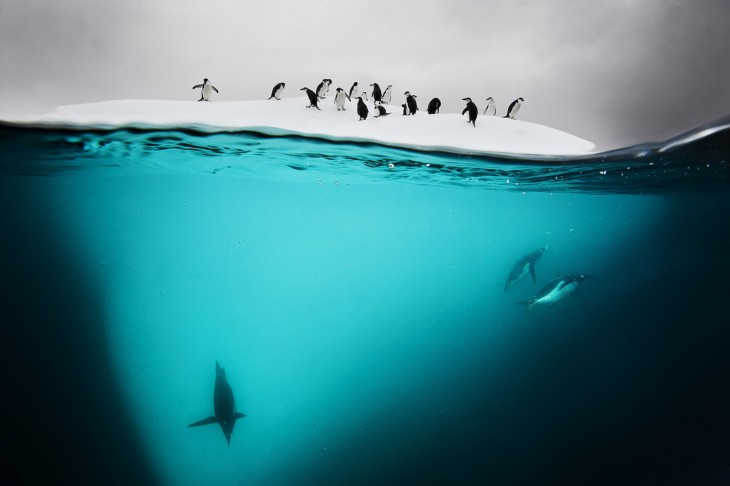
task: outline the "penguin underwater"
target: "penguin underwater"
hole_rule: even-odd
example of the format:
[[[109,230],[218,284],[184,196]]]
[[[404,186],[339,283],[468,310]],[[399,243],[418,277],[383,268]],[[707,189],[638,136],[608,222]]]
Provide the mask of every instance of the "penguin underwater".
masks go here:
[[[471,122],[475,128],[475,122],[478,116],[478,110],[476,106],[471,99],[472,98],[467,97],[462,100],[467,101],[467,104],[465,108],[462,113],[462,115],[468,112],[469,117],[468,122]]]
[[[306,107],[309,108],[314,107],[316,108],[321,111],[321,110],[318,106],[318,98],[314,91],[306,87],[300,89],[301,91],[305,91],[307,95],[310,102],[310,105]]]
[[[274,86],[273,90],[272,88],[271,96],[268,98],[269,100],[273,98],[279,100],[281,99],[281,95],[283,92],[285,88],[285,83],[281,82]]]
[[[572,274],[562,277],[558,277],[551,280],[536,293],[533,298],[528,300],[517,302],[518,305],[525,305],[528,310],[532,310],[537,305],[553,305],[571,295],[581,283],[594,276],[583,274]]]
[[[210,102],[210,98],[212,91],[219,92],[217,88],[216,88],[209,82],[208,78],[204,78],[204,83],[196,85],[191,89],[196,89],[201,88],[201,98],[197,101],[206,101]]]
[[[504,290],[507,291],[510,287],[513,284],[529,273],[534,284],[536,283],[535,264],[542,256],[548,248],[547,246],[534,251],[533,251],[519,259],[513,266],[507,278]]]
[[[244,417],[247,415],[235,411],[235,401],[231,387],[227,380],[225,371],[216,360],[216,378],[214,388],[213,400],[214,404],[214,415],[188,425],[191,427],[196,427],[215,423],[219,424],[230,447],[230,441],[236,420]]]

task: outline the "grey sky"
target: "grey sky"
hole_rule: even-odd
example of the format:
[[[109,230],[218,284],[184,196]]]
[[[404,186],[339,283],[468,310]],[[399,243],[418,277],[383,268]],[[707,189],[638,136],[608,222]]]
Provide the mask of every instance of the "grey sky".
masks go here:
[[[323,77],[334,79],[334,87],[350,88],[351,82],[393,84],[396,96],[391,104],[401,104],[404,90],[417,94],[423,108],[433,96],[442,99],[443,111],[461,112],[464,97],[471,96],[482,110],[487,96],[496,98],[499,115],[516,96],[526,98],[519,118],[558,128],[588,139],[606,148],[670,136],[730,113],[730,4],[725,0],[515,0],[481,1],[457,0],[386,1],[316,0],[194,0],[0,0],[0,117],[48,111],[57,105],[130,98],[196,100],[192,87],[207,76],[221,92],[213,100],[230,101],[267,98],[274,83],[287,82],[286,96],[298,96],[301,86],[314,87]]]

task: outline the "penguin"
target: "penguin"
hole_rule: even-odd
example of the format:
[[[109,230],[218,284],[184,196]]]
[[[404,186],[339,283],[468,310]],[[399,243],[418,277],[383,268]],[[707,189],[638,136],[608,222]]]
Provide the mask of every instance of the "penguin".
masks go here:
[[[334,103],[336,104],[338,111],[345,110],[345,100],[350,100],[349,96],[345,92],[342,88],[337,88],[336,91]]]
[[[402,104],[403,111],[402,115],[404,115],[404,116],[409,114],[408,112],[408,108],[407,104]]]
[[[321,99],[324,99],[329,89],[329,86],[333,80],[325,78],[317,87],[316,92],[317,96]]]
[[[468,112],[469,119],[468,122],[471,122],[475,128],[475,122],[477,118],[478,114],[478,109],[474,103],[472,102],[471,98],[467,97],[462,100],[467,101],[467,104],[465,108],[462,113],[462,115]]]
[[[365,120],[367,118],[369,110],[368,109],[366,104],[363,100],[362,97],[358,97],[357,112],[359,116],[359,121]]]
[[[487,105],[485,109],[483,114],[485,115],[492,116],[496,115],[496,105],[494,99],[490,97],[486,99],[487,103]]]
[[[391,100],[392,92],[391,87],[392,89],[392,85],[388,85],[382,95],[381,100],[382,103],[389,104]]]
[[[375,118],[389,115],[391,113],[386,112],[386,109],[381,105],[377,105],[376,108],[379,114],[374,116]]]
[[[427,109],[428,114],[435,114],[439,113],[441,102],[438,98],[433,98],[429,103]]]
[[[214,408],[214,415],[188,425],[191,427],[196,427],[215,423],[219,424],[230,447],[230,441],[236,420],[244,417],[247,415],[235,411],[235,402],[231,386],[227,381],[226,375],[224,370],[216,360],[216,378],[214,388],[213,400]]]
[[[201,98],[197,101],[211,101],[210,98],[212,91],[219,92],[209,81],[208,78],[204,78],[204,83],[196,85],[191,89],[196,89],[201,88]]]
[[[537,305],[554,305],[574,292],[579,285],[589,278],[594,278],[590,275],[580,274],[573,274],[562,277],[558,277],[551,280],[541,289],[537,292],[533,298],[528,300],[517,302],[518,305],[525,305],[528,310],[532,310]]]
[[[306,91],[310,104],[307,108],[315,107],[316,108],[321,111],[321,110],[318,106],[318,98],[314,91],[306,87],[299,89],[302,91]]]
[[[542,256],[548,247],[547,246],[536,250],[522,257],[514,264],[507,278],[504,289],[505,293],[516,282],[529,273],[534,285],[536,281],[535,264]]]
[[[382,99],[382,94],[381,89],[377,83],[374,83],[369,85],[373,87],[372,95],[374,103],[380,103]]]
[[[354,83],[350,89],[349,93],[349,97],[350,99],[357,98],[359,94],[359,89],[358,82],[354,82]]]
[[[273,98],[280,100],[283,92],[285,88],[285,83],[282,83],[284,82],[276,84],[272,90],[271,95],[268,99],[270,99],[269,100]]]
[[[525,100],[521,97],[512,102],[509,106],[507,111],[507,115],[504,116],[504,118],[508,118],[515,119],[515,117],[521,106],[522,102]]]
[[[408,110],[408,115],[415,115],[415,114],[418,110],[416,99],[417,95],[412,95],[407,90],[404,94],[406,97],[406,102]]]

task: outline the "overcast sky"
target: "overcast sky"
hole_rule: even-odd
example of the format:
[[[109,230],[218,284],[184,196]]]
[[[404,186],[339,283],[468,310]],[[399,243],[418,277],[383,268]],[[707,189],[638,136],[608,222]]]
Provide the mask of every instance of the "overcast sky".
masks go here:
[[[286,97],[302,95],[298,89],[331,77],[334,87],[350,88],[351,83],[393,85],[396,96],[391,104],[401,105],[406,89],[417,95],[422,109],[433,96],[442,99],[444,111],[461,113],[466,95],[473,98],[482,112],[487,96],[494,97],[500,115],[517,96],[526,98],[518,118],[571,132],[606,148],[668,137],[730,113],[730,3],[726,0],[416,0],[295,0],[0,0],[0,118],[52,110],[53,106],[116,99],[157,99],[196,100],[199,95],[190,88],[207,76],[220,91],[213,101],[234,101],[267,98],[276,82],[287,82]]]

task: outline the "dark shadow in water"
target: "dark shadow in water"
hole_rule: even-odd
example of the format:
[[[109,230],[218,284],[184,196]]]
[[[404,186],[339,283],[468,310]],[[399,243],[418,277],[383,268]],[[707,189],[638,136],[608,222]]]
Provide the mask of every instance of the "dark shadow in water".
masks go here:
[[[4,231],[0,240],[0,320],[2,327],[0,342],[2,365],[2,422],[3,452],[0,458],[3,477],[16,479],[19,484],[93,484],[146,485],[155,481],[120,397],[108,358],[102,298],[92,279],[67,243],[58,222],[49,220],[46,201],[39,201],[23,178],[0,179],[0,227]]]
[[[284,477],[297,478],[297,484],[441,484],[548,485],[599,484],[730,485],[730,307],[728,303],[730,284],[730,197],[716,194],[672,197],[669,202],[669,216],[650,237],[626,253],[623,266],[601,276],[593,291],[605,291],[604,295],[592,295],[589,286],[584,291],[585,302],[578,308],[534,314],[515,324],[514,332],[530,336],[505,345],[514,352],[495,371],[487,358],[475,360],[474,367],[451,380],[433,380],[432,389],[393,403],[391,410],[370,415],[365,431],[333,445],[300,471],[287,471]]]

